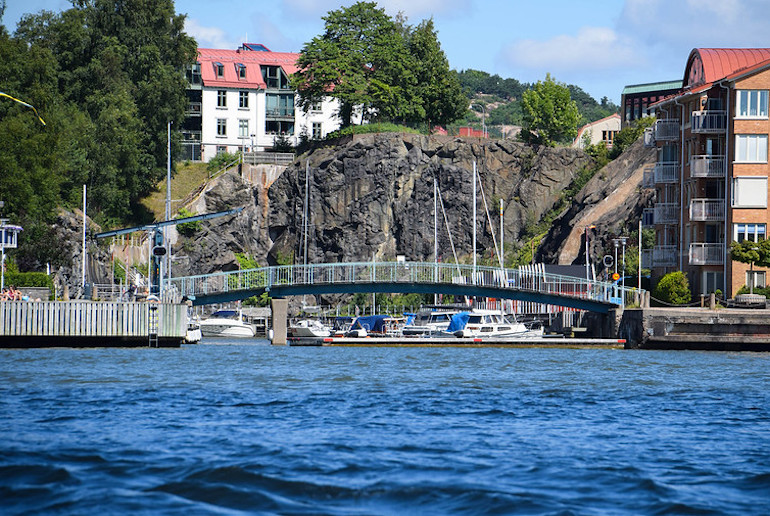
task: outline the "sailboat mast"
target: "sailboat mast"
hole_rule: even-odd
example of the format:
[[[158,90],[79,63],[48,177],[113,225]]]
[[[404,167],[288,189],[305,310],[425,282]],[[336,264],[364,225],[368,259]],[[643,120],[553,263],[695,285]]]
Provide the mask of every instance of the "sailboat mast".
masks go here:
[[[472,196],[473,210],[473,228],[472,235],[473,243],[472,241],[473,263],[473,279],[472,284],[476,285],[477,256],[476,249],[477,233],[477,215],[476,211],[477,201],[477,181],[476,162],[474,159],[473,166],[473,177],[472,186],[473,192]]]

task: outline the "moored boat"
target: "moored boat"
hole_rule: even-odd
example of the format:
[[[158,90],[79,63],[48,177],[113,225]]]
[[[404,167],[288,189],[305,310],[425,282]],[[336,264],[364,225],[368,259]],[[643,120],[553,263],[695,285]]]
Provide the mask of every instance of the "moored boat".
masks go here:
[[[449,308],[434,306],[419,310],[412,318],[408,319],[407,324],[403,327],[402,332],[404,336],[421,336],[437,334],[441,333],[447,330],[453,316],[462,310],[458,308]]]
[[[225,309],[214,312],[210,317],[201,321],[200,325],[200,329],[203,336],[212,337],[241,337],[250,338],[255,336],[255,331],[253,327],[245,321],[240,310]]]
[[[515,316],[506,316],[499,311],[485,310],[473,310],[468,312],[461,312],[452,317],[452,321],[446,332],[462,338],[493,338],[497,339],[506,338],[541,338],[545,331],[539,321],[526,324],[516,320]]]
[[[291,324],[288,329],[288,333],[290,337],[298,338],[311,337],[321,338],[331,336],[333,330],[316,319],[302,319]]]

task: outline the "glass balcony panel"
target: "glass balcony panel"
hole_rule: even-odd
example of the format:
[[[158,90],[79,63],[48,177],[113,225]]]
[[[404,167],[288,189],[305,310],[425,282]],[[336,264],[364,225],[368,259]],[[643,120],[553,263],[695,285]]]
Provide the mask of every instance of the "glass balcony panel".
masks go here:
[[[721,221],[725,221],[725,201],[720,199],[694,199],[690,201],[689,212],[690,220],[693,221],[708,222]]]
[[[672,267],[677,265],[677,249],[675,245],[667,245],[665,246],[655,246],[653,249],[653,267]]]
[[[654,219],[656,224],[677,224],[679,220],[679,205],[675,203],[656,203],[654,207]]]
[[[723,178],[725,175],[725,157],[722,155],[696,155],[691,157],[690,162],[690,176],[697,178]]]
[[[727,115],[726,111],[703,110],[705,111],[693,111],[691,119],[691,129],[693,133],[704,134],[726,132]]]
[[[664,162],[659,162],[655,164],[654,173],[655,183],[674,183],[678,182],[679,176],[679,163],[675,161],[668,161]]]
[[[654,139],[657,141],[674,141],[679,139],[680,135],[681,124],[679,120],[675,119],[662,119],[657,121],[656,122],[654,128]]]
[[[720,265],[724,264],[725,245],[721,243],[691,243],[689,250],[689,261],[690,265]]]

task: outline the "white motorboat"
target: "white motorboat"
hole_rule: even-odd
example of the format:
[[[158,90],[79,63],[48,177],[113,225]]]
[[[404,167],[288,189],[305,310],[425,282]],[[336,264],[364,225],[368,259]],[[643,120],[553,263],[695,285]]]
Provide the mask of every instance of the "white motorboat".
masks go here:
[[[252,325],[248,324],[244,319],[241,310],[235,310],[230,309],[215,311],[209,318],[205,319],[200,322],[200,329],[203,336],[214,337],[244,337],[249,338],[255,336],[255,331]]]
[[[461,311],[460,309],[451,309],[440,307],[433,307],[419,310],[414,316],[414,319],[410,321],[401,329],[404,336],[414,336],[438,334],[447,330],[453,316]]]
[[[185,343],[190,344],[197,343],[201,340],[202,336],[200,325],[200,321],[198,316],[188,317],[188,325],[185,338]]]
[[[462,312],[454,316],[447,332],[459,337],[472,338],[491,338],[500,339],[513,338],[541,338],[545,331],[539,321],[528,324],[516,321],[515,316],[506,316],[499,311],[485,310],[473,310],[469,312]]]
[[[289,326],[288,334],[292,337],[329,337],[332,333],[332,329],[315,319],[303,319],[295,322]]]

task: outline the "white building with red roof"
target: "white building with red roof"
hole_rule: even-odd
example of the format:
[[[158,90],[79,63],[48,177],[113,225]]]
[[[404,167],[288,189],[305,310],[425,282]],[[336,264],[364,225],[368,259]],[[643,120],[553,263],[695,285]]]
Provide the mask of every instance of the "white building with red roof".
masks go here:
[[[590,145],[595,145],[600,142],[604,142],[611,149],[615,137],[621,128],[621,118],[619,114],[615,113],[614,114],[593,122],[588,123],[580,128],[576,137],[571,147],[583,149],[587,141]]]
[[[182,132],[185,159],[208,161],[220,152],[263,151],[272,149],[280,136],[296,146],[300,135],[320,139],[340,127],[336,117],[338,102],[330,97],[315,105],[306,113],[296,107],[296,94],[290,87],[289,76],[297,70],[296,63],[299,55],[295,53],[273,52],[263,45],[246,43],[236,50],[198,48],[198,63],[188,71],[188,92],[189,106]]]
[[[726,297],[732,297],[743,285],[766,286],[768,269],[732,261],[729,253],[731,241],[767,240],[770,211],[768,207],[770,168],[768,160],[770,140],[770,48],[737,49],[697,48],[691,51],[684,71],[682,89],[653,105],[658,120],[645,139],[645,144],[655,146],[659,152],[656,164],[646,175],[645,184],[656,189],[656,204],[650,212],[656,236],[655,246],[647,262],[657,279],[667,272],[679,270],[686,273],[694,294],[706,294],[721,290]]]

